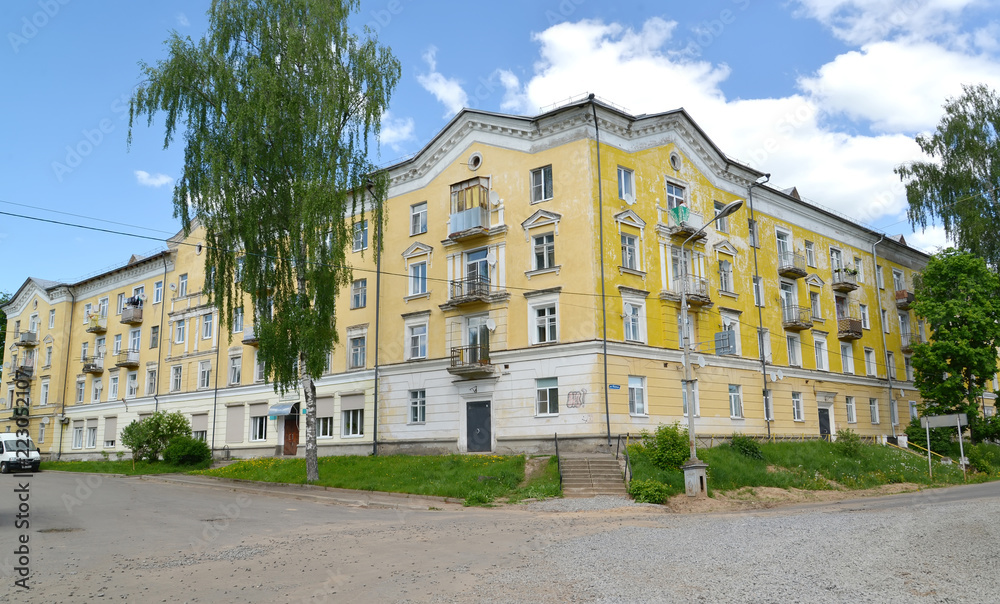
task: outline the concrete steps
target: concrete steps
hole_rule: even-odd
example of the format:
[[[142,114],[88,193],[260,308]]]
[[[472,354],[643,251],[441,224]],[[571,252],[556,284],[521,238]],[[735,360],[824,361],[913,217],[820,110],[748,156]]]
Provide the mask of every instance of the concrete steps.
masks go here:
[[[590,455],[573,454],[561,456],[560,461],[563,479],[562,484],[564,497],[591,497],[599,495],[613,495],[626,496],[627,492],[618,460],[610,455],[602,455],[598,454]]]

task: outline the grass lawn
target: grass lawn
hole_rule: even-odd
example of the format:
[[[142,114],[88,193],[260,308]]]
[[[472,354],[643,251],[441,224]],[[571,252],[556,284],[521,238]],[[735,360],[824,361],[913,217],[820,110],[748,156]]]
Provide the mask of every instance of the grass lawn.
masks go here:
[[[115,460],[101,461],[42,461],[41,466],[41,471],[50,470],[98,473],[133,475],[155,474],[187,472],[200,467],[184,466],[174,466],[162,461],[155,462],[139,461],[135,463],[135,468],[130,460]],[[209,463],[201,467],[207,468]]]

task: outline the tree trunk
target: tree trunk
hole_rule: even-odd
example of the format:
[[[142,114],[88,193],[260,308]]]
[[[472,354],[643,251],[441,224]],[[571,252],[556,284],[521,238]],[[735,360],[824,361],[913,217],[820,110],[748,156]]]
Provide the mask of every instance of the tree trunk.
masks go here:
[[[305,454],[306,460],[307,482],[313,483],[319,480],[318,465],[318,455],[316,425],[316,393],[315,384],[311,375],[307,372],[303,372],[301,382],[305,397],[306,411],[306,443]],[[300,352],[300,368],[305,366],[305,355]]]

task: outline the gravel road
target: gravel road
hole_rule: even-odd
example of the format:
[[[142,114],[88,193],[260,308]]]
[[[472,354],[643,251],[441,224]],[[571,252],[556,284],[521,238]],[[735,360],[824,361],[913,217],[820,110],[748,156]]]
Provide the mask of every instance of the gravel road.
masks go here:
[[[870,499],[734,513],[674,514],[661,508],[612,497],[577,500],[553,500],[491,509],[461,508],[450,505],[428,510],[361,508],[305,499],[295,494],[258,493],[107,477],[76,503],[80,488],[75,475],[44,473],[31,479],[31,590],[16,588],[9,555],[22,531],[14,528],[10,512],[14,487],[0,485],[2,602],[407,602],[970,602],[996,602],[1000,597],[995,558],[1000,510],[1000,484],[988,484]]]

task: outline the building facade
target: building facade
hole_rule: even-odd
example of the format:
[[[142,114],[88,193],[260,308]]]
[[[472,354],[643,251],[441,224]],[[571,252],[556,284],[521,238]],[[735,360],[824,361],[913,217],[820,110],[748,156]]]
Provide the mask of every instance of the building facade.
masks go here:
[[[317,384],[320,454],[384,452],[507,452],[549,450],[557,433],[562,447],[594,448],[621,434],[651,430],[661,423],[686,422],[682,334],[687,330],[694,383],[693,407],[698,435],[727,437],[735,432],[780,437],[822,437],[846,428],[871,437],[901,433],[922,402],[913,385],[909,354],[929,334],[911,309],[913,280],[928,260],[925,254],[762,182],[763,175],[726,157],[683,110],[637,118],[597,101],[583,101],[531,118],[464,110],[415,157],[388,168],[391,181],[381,258],[370,244],[377,234],[359,215],[352,248],[353,283],[341,292],[340,341]],[[240,455],[302,455],[303,402],[298,392],[277,395],[257,362],[250,306],[224,327],[204,294],[203,231],[169,239],[166,249],[74,285],[28,279],[7,307],[10,361],[2,376],[8,410],[16,395],[15,369],[30,369],[30,430],[44,453],[69,457],[123,451],[116,434],[126,424],[156,410],[181,411],[213,449]],[[740,211],[712,223],[721,207],[743,199]],[[686,288],[689,320],[682,320],[680,297]]]

